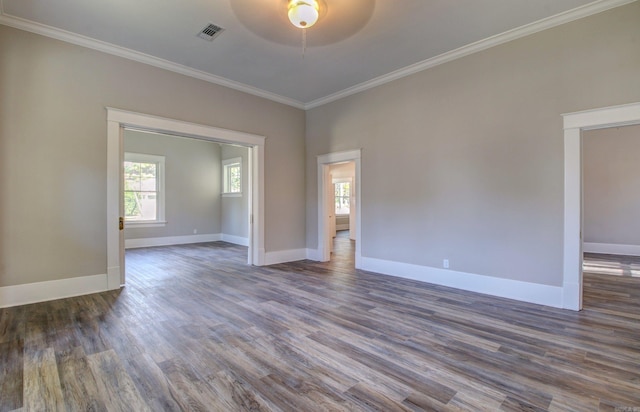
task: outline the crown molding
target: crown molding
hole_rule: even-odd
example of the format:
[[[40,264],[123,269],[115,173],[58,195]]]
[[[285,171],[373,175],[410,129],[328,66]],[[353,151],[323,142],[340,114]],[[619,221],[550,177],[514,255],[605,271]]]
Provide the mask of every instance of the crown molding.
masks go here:
[[[361,92],[428,69],[507,42],[514,40],[551,28],[634,2],[639,0],[598,0],[591,3],[496,35],[487,38],[405,67],[329,95],[304,104],[305,111]]]
[[[260,97],[297,108],[304,109],[304,103],[273,93],[251,86],[179,64],[130,49],[94,39],[74,33],[6,14],[5,15],[0,7],[0,24],[41,35],[95,50],[177,73]]]
[[[638,1],[639,0],[597,0],[591,3],[481,40],[394,71],[340,91],[306,103],[251,86],[143,53],[49,26],[5,14],[0,0],[0,24],[27,31],[131,60],[146,64],[243,92],[297,108],[309,110],[396,80],[507,42],[608,10]]]

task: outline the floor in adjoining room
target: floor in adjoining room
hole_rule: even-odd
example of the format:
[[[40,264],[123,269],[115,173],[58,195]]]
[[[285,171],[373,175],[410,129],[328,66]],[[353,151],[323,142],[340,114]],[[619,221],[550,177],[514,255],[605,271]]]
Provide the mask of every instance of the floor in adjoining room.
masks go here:
[[[640,407],[640,335],[639,278],[585,273],[585,310],[579,312],[550,308],[355,270],[340,245],[352,248],[354,242],[338,238],[335,257],[330,264],[304,261],[267,267],[246,266],[246,248],[222,242],[127,250],[127,286],[121,290],[0,310],[0,411],[80,410],[141,411],[186,410],[215,411],[260,410],[306,411],[327,410],[443,410],[614,411],[616,407]]]

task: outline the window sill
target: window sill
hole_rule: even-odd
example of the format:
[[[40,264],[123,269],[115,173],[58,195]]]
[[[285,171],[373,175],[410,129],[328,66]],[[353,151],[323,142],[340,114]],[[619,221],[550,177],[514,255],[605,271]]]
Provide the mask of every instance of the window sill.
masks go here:
[[[141,221],[125,221],[125,228],[142,228],[161,227],[165,227],[167,222],[165,221],[147,221],[149,222]]]
[[[242,197],[242,193],[222,193],[222,197]]]

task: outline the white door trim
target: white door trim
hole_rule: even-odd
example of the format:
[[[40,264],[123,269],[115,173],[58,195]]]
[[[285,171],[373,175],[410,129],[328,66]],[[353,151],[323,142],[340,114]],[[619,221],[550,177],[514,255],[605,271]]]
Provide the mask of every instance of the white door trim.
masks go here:
[[[324,170],[332,164],[353,161],[355,165],[356,210],[356,235],[355,266],[357,269],[361,267],[361,175],[361,149],[351,151],[337,152],[317,156],[318,196],[317,202],[318,212],[318,256],[321,261],[330,261],[330,239],[326,232],[327,222],[326,204],[324,201],[326,186],[332,182],[326,182]]]
[[[237,144],[250,147],[251,162],[250,191],[250,225],[249,264],[260,266],[264,264],[264,153],[265,137],[257,135],[144,114],[107,107],[107,261],[109,281],[109,289],[119,288],[125,282],[123,261],[124,239],[118,228],[119,217],[121,216],[121,204],[123,143],[122,128],[128,127],[174,135],[224,143]]]
[[[563,114],[564,132],[564,235],[563,266],[563,307],[568,309],[577,310],[582,310],[582,292],[583,288],[582,263],[583,242],[582,238],[583,216],[582,169],[582,131],[636,124],[640,124],[640,102],[624,105]]]

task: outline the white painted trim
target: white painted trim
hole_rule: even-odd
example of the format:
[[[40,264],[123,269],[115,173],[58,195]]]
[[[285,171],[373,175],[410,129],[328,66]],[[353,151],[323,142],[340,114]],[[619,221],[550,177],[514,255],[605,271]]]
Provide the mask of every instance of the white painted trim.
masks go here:
[[[248,263],[260,266],[264,264],[264,204],[265,200],[264,187],[264,163],[265,137],[257,135],[150,115],[107,107],[107,245],[107,267],[112,268],[118,267],[121,274],[121,284],[125,284],[124,271],[124,240],[118,228],[118,220],[122,212],[121,194],[123,143],[122,131],[124,127],[141,130],[195,138],[222,143],[230,143],[249,147],[251,156],[249,189],[250,225],[250,236],[248,258]]]
[[[112,55],[163,69],[225,87],[294,107],[304,109],[304,105],[302,102],[219,76],[176,63],[134,50],[126,48],[53,27],[3,13],[0,17],[0,24],[52,38]]]
[[[304,104],[305,111],[376,87],[393,81],[478,52],[542,31],[614,8],[631,3],[637,0],[598,0],[583,6],[522,26],[461,47],[386,74],[340,91]]]
[[[242,246],[248,246],[249,244],[249,238],[245,237],[238,236],[226,234],[222,233],[224,234],[221,234],[221,240],[226,242],[231,243]]]
[[[141,248],[145,247],[164,246],[189,244],[220,241],[222,240],[222,234],[218,233],[219,234],[207,234],[187,235],[179,236],[159,237],[149,238],[127,239],[125,241],[125,249]]]
[[[306,259],[314,261],[321,261],[321,255],[319,250],[317,249],[313,249],[307,248],[306,251]]]
[[[243,92],[301,109],[308,110],[416,73],[463,57],[517,39],[576,20],[631,3],[638,0],[597,0],[588,4],[490,37],[408,66],[329,95],[306,103],[212,74],[126,48],[32,21],[9,15],[0,10],[0,24],[16,28],[120,57],[146,64]]]
[[[361,198],[361,149],[347,151],[335,152],[317,156],[317,206],[318,232],[317,259],[312,259],[319,261],[330,261],[329,240],[325,231],[327,211],[324,200],[325,186],[329,182],[325,182],[325,170],[330,164],[353,161],[355,163],[356,209],[355,261],[355,268],[360,270],[361,260],[361,252],[362,248],[361,241]]]
[[[286,250],[270,252],[265,253],[265,265],[270,265],[289,262],[302,260],[306,259],[307,253],[307,249],[294,249],[292,250]]]
[[[585,242],[583,245],[583,251],[589,253],[614,254],[612,255],[640,256],[640,245],[617,244],[613,244]]]
[[[582,292],[583,288],[582,267],[582,224],[583,220],[582,193],[582,141],[581,134],[582,130],[612,127],[634,124],[640,124],[640,103],[633,103],[624,105],[615,106],[563,114],[564,142],[564,210],[563,283],[563,307],[574,310],[582,310]]]
[[[562,308],[562,287],[552,286],[507,279],[424,266],[378,259],[367,257],[362,257],[362,269],[373,272],[409,279],[495,296],[559,308]]]
[[[115,271],[118,286],[114,287],[110,283],[106,274],[69,278],[50,281],[39,282],[10,286],[0,287],[0,308],[16,306],[83,295],[101,292],[111,289],[117,289],[119,286],[119,271]]]

